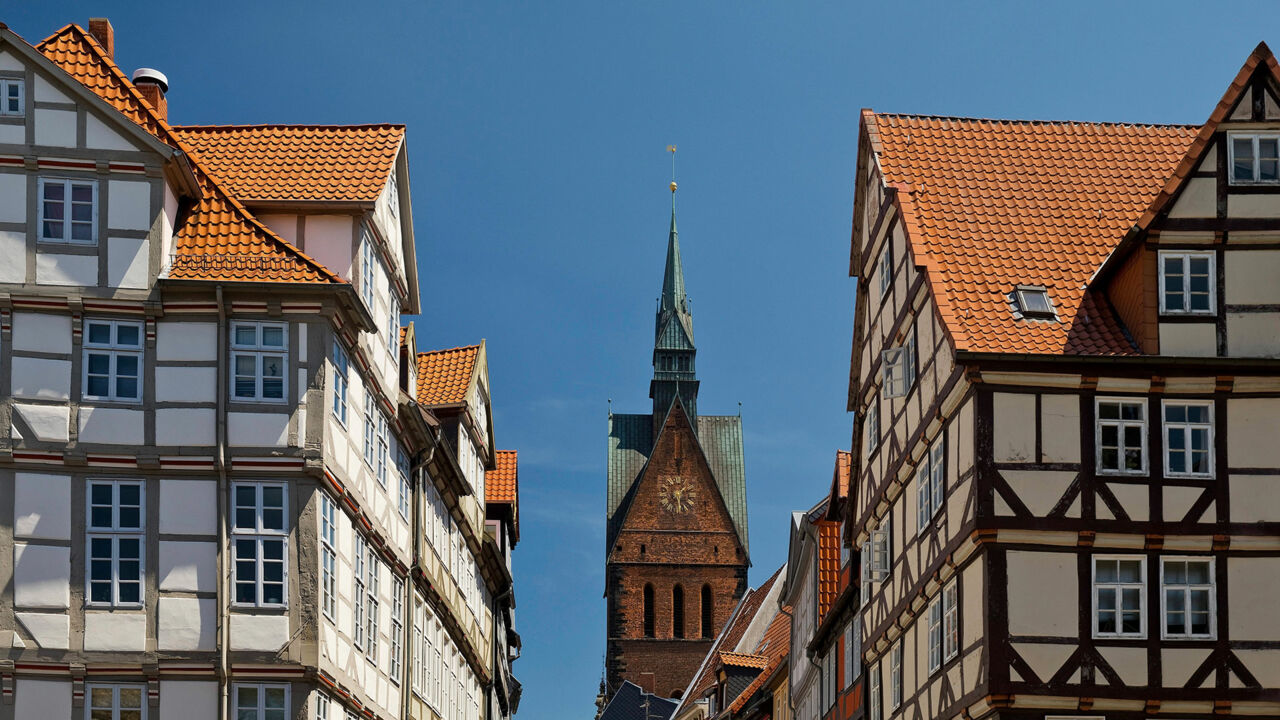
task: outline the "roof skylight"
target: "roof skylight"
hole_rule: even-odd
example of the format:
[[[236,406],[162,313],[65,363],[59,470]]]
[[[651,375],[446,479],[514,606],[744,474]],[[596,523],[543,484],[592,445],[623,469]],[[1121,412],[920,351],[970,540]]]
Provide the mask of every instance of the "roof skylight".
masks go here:
[[[1011,308],[1018,317],[1025,319],[1040,319],[1057,320],[1056,312],[1048,294],[1047,288],[1041,286],[1019,285],[1009,295]]]

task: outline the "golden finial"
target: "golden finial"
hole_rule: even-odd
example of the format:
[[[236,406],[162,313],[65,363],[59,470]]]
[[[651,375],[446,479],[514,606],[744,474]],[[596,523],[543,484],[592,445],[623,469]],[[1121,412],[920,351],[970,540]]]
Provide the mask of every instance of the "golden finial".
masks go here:
[[[674,196],[677,189],[677,184],[675,180],[676,173],[675,160],[675,154],[677,150],[676,145],[667,145],[667,151],[672,155],[672,180],[669,187]]]

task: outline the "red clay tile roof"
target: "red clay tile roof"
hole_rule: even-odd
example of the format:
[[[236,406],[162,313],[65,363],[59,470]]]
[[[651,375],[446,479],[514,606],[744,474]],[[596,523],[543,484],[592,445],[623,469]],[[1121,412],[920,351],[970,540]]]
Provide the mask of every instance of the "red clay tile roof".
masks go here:
[[[880,114],[865,109],[861,118],[887,185],[895,189],[914,263],[924,267],[938,310],[957,350],[1036,354],[1131,354],[1136,352],[1109,311],[1082,288],[1159,192],[1199,130],[1197,126],[989,120]],[[1013,316],[1005,296],[1019,284],[1046,285],[1061,322],[1020,321]]]
[[[192,166],[201,195],[200,200],[174,228],[175,253],[169,273],[169,278],[221,281],[275,281],[311,283],[346,283],[342,279],[265,227],[193,159]],[[158,117],[129,80],[94,38],[73,23],[63,28],[36,46],[38,50],[79,82],[159,139],[189,155],[190,150],[163,119]]]
[[[172,129],[187,146],[199,164],[233,195],[243,202],[266,201],[376,201],[387,184],[405,132],[404,125],[379,124],[339,126],[286,125],[204,126],[179,126]]]
[[[839,523],[821,520],[818,524],[818,617],[820,622],[839,595],[840,587],[839,568],[840,552],[840,528]]]
[[[730,624],[721,631],[703,663],[700,673],[685,697],[687,701],[692,702],[699,699],[715,685],[715,663],[710,660],[719,657],[720,648],[730,649],[736,646],[759,610],[765,598],[781,574],[781,567],[757,590],[748,590],[748,594],[740,601],[740,605]]]
[[[434,406],[457,404],[465,401],[480,346],[475,345],[459,348],[419,353],[417,358],[418,374],[417,401],[423,405]]]
[[[836,458],[834,484],[837,498],[843,500],[848,497],[851,478],[851,452],[838,449]]]
[[[737,713],[768,680],[788,657],[790,650],[792,607],[788,605],[782,607],[776,614],[763,635],[754,652],[756,656],[763,656],[766,660],[766,664],[762,672],[729,705],[730,713]]]
[[[758,669],[764,669],[767,665],[768,661],[766,657],[760,655],[739,653],[726,651],[720,651],[718,655],[721,664],[731,666]]]
[[[496,468],[485,473],[486,503],[516,503],[518,499],[518,450],[497,450],[495,454]]]

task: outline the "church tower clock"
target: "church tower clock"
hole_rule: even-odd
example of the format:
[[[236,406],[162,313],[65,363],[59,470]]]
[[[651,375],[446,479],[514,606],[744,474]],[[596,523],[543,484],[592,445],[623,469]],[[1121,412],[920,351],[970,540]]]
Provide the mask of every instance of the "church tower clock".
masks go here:
[[[661,297],[656,311],[650,389],[652,411],[641,414],[610,414],[608,424],[606,570],[607,633],[605,694],[611,696],[625,679],[665,698],[682,694],[715,638],[745,591],[749,564],[745,480],[740,416],[700,415],[692,314],[686,292],[675,214],[673,181],[673,203]]]

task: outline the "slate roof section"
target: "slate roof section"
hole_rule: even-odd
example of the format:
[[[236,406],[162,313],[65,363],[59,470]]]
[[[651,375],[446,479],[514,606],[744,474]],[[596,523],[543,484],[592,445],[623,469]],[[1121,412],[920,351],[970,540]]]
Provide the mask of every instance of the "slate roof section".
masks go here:
[[[645,414],[609,414],[607,473],[607,513],[608,521],[606,551],[612,547],[625,510],[622,506],[645,464],[653,446],[652,416]],[[711,416],[699,415],[697,436],[744,549],[748,551],[747,507],[741,418],[737,416]]]
[[[302,125],[176,126],[172,130],[188,147],[201,166],[242,202],[293,201],[347,201],[372,203],[378,199],[388,182],[405,134],[404,125],[377,124],[336,126]]]
[[[628,681],[624,681],[603,711],[599,720],[668,720],[676,709],[678,701],[659,697],[645,692],[638,686]]]
[[[419,353],[417,357],[418,380],[417,395],[418,402],[429,407],[460,404],[465,401],[481,345],[463,347]]]
[[[996,120],[884,114],[863,110],[862,120],[887,185],[895,190],[914,262],[923,267],[947,332],[958,350],[1026,354],[1127,355],[1138,353],[1107,306],[1084,289],[1091,276],[1156,197],[1196,136],[1199,126]],[[1045,285],[1058,312],[1059,322],[1021,321],[1010,312],[1006,296],[1018,284]]]

